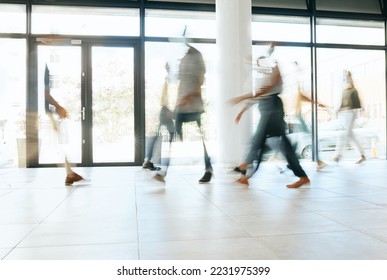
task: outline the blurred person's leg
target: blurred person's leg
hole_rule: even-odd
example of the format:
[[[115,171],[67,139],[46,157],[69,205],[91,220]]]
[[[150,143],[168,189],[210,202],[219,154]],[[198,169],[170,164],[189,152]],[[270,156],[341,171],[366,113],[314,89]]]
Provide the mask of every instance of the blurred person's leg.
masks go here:
[[[154,150],[154,147],[156,142],[159,137],[160,133],[161,126],[160,123],[155,134],[149,138],[146,149],[146,156],[143,163],[142,168],[147,169],[152,171],[157,170],[158,170],[158,167],[155,167],[153,162],[152,161],[153,154]]]
[[[352,140],[356,148],[360,155],[360,159],[355,162],[358,164],[366,160],[364,150],[360,142],[354,133],[353,130],[354,125],[356,117],[356,112],[352,110],[350,110],[347,117],[346,124],[347,137],[348,141],[351,140]]]
[[[184,141],[183,140],[182,126],[185,119],[184,114],[178,113],[176,114],[175,123],[175,127],[177,135],[180,141]]]
[[[162,158],[162,168],[157,168],[157,172],[154,176],[154,180],[155,179],[159,181],[164,182],[167,174],[170,162],[170,159],[172,147],[172,142],[174,141],[175,135],[175,127],[174,123],[172,119],[169,120],[162,124],[165,125],[168,131],[169,135],[169,145],[167,153],[165,158]]]
[[[336,147],[335,155],[333,159],[335,162],[339,162],[342,156],[342,155],[344,148],[348,141],[347,137],[348,131],[347,127],[348,128],[347,124],[348,120],[348,111],[343,111],[339,112],[339,120],[342,122],[345,129],[345,131],[341,134],[339,136],[337,140]]]
[[[281,138],[281,151],[285,157],[288,163],[290,168],[293,172],[295,176],[299,177],[299,180],[292,184],[286,186],[289,188],[297,188],[310,182],[305,172],[302,168],[290,142],[286,135],[284,134]]]
[[[200,133],[202,141],[204,154],[205,172],[205,173],[201,179],[199,179],[200,184],[201,183],[205,183],[210,182],[211,179],[213,174],[213,169],[208,152],[206,147],[204,133],[202,129],[201,118],[201,113],[199,113],[195,116],[196,120],[196,123]]]
[[[69,154],[71,157],[71,153],[76,150],[75,145],[72,140],[69,134],[69,126],[71,126],[70,120],[66,118],[67,119],[62,119],[60,123],[57,123],[57,130],[56,130],[58,138],[58,143],[61,147],[62,151],[61,152],[61,158],[64,158],[64,167],[66,172],[65,185],[67,186],[71,185],[76,182],[84,180],[84,178],[78,174],[72,169],[72,165],[73,165],[69,159]]]
[[[248,179],[254,175],[257,170],[262,160],[263,153],[265,145],[267,133],[266,132],[270,117],[270,114],[260,111],[261,114],[260,119],[255,132],[251,140],[250,146],[246,156],[244,162],[239,165],[238,167],[242,174],[242,175],[237,181],[237,182],[248,185]],[[256,159],[256,166],[252,165]]]

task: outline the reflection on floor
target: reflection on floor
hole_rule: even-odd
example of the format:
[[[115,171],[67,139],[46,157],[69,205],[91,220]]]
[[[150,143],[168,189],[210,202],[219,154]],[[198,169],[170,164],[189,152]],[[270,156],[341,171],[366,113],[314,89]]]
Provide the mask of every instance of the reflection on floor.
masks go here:
[[[152,179],[152,172],[136,167],[108,167],[76,168],[88,180],[74,187],[64,187],[64,170],[60,168],[18,169],[0,169],[0,259],[44,260],[51,259],[86,259],[145,260],[165,259],[169,260],[218,259],[314,260],[329,259],[380,259],[387,260],[387,162],[383,160],[369,160],[361,165],[356,165],[351,161],[343,161],[338,167],[332,162],[321,172],[315,171],[315,164],[311,162],[302,163],[311,179],[312,185],[298,189],[286,189],[285,185],[296,179],[289,170],[280,174],[275,163],[266,162],[251,181],[250,187],[238,185],[235,181],[238,175],[225,168],[216,167],[214,180],[209,184],[198,184],[197,180],[202,176],[203,166],[172,166],[164,184]]]

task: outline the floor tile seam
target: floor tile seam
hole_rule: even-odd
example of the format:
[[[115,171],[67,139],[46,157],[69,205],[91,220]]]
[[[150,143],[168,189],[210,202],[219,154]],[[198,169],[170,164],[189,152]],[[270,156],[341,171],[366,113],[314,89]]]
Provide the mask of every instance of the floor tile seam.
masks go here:
[[[11,222],[3,223],[5,222],[0,222],[0,227],[11,226],[29,226],[27,225],[35,226],[40,224],[40,222],[28,222],[30,223],[24,222]]]
[[[221,213],[230,220],[232,221],[233,225],[235,225],[237,229],[241,230],[242,231],[250,236],[251,236],[249,232],[248,232],[244,229],[235,221],[235,217],[231,216],[227,213],[214,202],[208,199],[203,192],[202,192],[197,188],[194,189],[198,192],[199,192],[200,195],[204,197],[205,200],[209,202],[209,204],[216,208]]]
[[[327,212],[344,211],[354,211],[371,210],[380,210],[384,208],[380,207],[367,207],[365,208],[347,208],[330,210],[324,209],[312,209],[306,208],[306,210],[304,211],[299,211],[302,212],[309,212],[317,214],[317,213],[322,212]],[[308,206],[304,206],[302,207],[306,207]]]
[[[42,221],[39,223],[38,223],[27,233],[25,235],[22,239],[13,246],[12,246],[11,250],[1,259],[5,259],[12,251],[16,249],[19,244],[24,240],[39,226]]]
[[[15,187],[15,183],[6,183],[9,187],[10,188],[14,189],[12,190],[16,190],[24,188],[28,189],[27,188],[29,187],[23,187],[26,186],[28,184],[30,184],[30,182],[24,182],[20,183],[16,183],[16,185]]]
[[[387,246],[387,240],[385,241],[383,241],[383,240],[373,236],[363,231],[365,231],[372,230],[370,231],[377,230],[387,230],[387,228],[385,227],[383,228],[377,228],[367,229],[369,228],[365,229],[360,229],[357,231],[372,238],[381,242],[385,243]]]
[[[15,189],[17,188],[13,189],[6,193],[2,195],[0,195],[0,200],[4,197],[5,197],[18,189]]]
[[[280,257],[270,248],[255,237],[253,236],[248,236],[244,237],[235,237],[229,238],[231,237],[204,239],[199,239],[181,240],[177,240],[157,241],[144,241],[140,242],[139,246],[158,244],[168,243],[172,243],[193,242],[199,242],[203,241],[204,242],[208,242],[226,240],[233,240],[237,239],[242,240],[250,240],[254,242],[257,242],[257,244],[263,246],[274,256],[278,259],[280,259]],[[142,259],[145,260],[147,259]]]
[[[14,173],[19,172],[19,169],[21,168],[2,168],[1,171],[0,176],[6,175]]]
[[[350,226],[341,222],[333,220],[333,219],[326,216],[321,213],[324,212],[335,212],[340,211],[338,212],[345,211],[351,211],[349,210],[341,210],[325,211],[327,210],[322,211],[314,210],[316,211],[311,211],[320,216],[333,222],[343,226],[350,229],[354,231],[358,231],[362,229],[366,230],[367,229],[375,229],[373,228],[361,228]],[[379,209],[371,208],[367,208],[365,209],[361,209],[358,211],[367,210],[381,210]],[[352,211],[354,211],[353,209]]]
[[[363,198],[362,200],[361,197],[364,196],[369,196],[367,195],[359,195],[359,197],[352,197],[355,198],[363,202],[369,203],[375,205],[379,207],[386,208],[387,208],[387,202],[384,204],[380,204],[367,200]],[[375,197],[373,196],[378,194],[373,194],[370,196]]]
[[[17,248],[20,243],[24,241],[27,237],[41,225],[44,221],[45,220],[61,205],[74,191],[74,190],[65,196],[65,197],[55,208],[46,215],[46,217],[42,218],[40,222],[35,225],[15,246],[13,246],[12,250],[8,252],[9,253],[5,255],[3,259],[7,257],[13,250]]]
[[[138,242],[102,242],[98,243],[84,243],[64,244],[58,244],[46,245],[18,246],[12,249],[29,249],[46,248],[65,247],[75,247],[90,246],[94,246],[113,245],[138,245]]]
[[[333,197],[302,197],[298,198],[298,197],[291,198],[292,199],[302,200],[307,199],[328,199],[333,198],[331,199],[347,197],[349,196],[343,194],[332,192],[334,191],[328,191],[334,194],[340,195],[340,197],[335,196]],[[280,195],[276,195],[276,194],[271,192],[270,190],[267,190],[263,192],[265,192],[275,197],[275,198],[282,199],[282,200],[287,201],[289,198],[290,197],[284,197]],[[312,188],[315,189],[320,189],[324,190],[326,189],[320,188]],[[306,191],[310,189],[309,188],[307,189],[301,189]],[[287,190],[292,191],[296,191],[295,189],[291,190],[287,189]],[[300,188],[299,190],[301,190]]]
[[[10,247],[8,248],[0,248],[1,250],[5,250],[7,251],[4,255],[0,256],[0,261],[3,260],[5,260],[8,255],[12,252],[14,248]]]
[[[181,239],[161,240],[148,240],[150,241],[145,240],[141,241],[140,239],[139,244],[140,246],[145,244],[170,243],[192,242],[197,242],[206,241],[204,242],[212,241],[231,240],[237,239],[241,240],[246,239],[254,239],[255,237],[250,235],[248,236],[243,236],[227,237],[207,238],[199,238],[185,239]]]
[[[246,238],[251,238],[252,236],[249,232],[245,230],[238,225],[235,224],[235,231],[239,231],[235,233],[225,234],[228,236],[220,236],[216,237],[216,235],[222,235],[220,234],[213,234],[208,238],[202,236],[204,235],[197,237],[190,237],[185,236],[181,237],[170,237],[171,235],[170,234],[166,235],[165,236],[164,240],[158,240],[156,236],[156,238],[152,238],[152,237],[147,239],[147,237],[143,238],[142,239],[141,234],[139,238],[138,244],[152,242],[174,242],[185,241],[206,240],[220,240],[225,239]],[[145,233],[142,235],[146,235]],[[235,223],[234,221],[231,222]]]
[[[340,187],[334,187],[334,189],[338,189],[340,190],[335,190],[329,189],[331,193],[332,192],[343,196],[349,197],[356,198],[360,196],[372,195],[386,195],[387,197],[387,192],[385,194],[385,190],[384,190],[380,190],[384,192],[382,193],[378,193],[380,192],[375,193],[375,192],[370,193],[364,192],[366,193],[361,193],[357,192],[350,194],[348,192],[342,193],[342,190],[341,192]],[[320,188],[326,190],[328,190],[325,188]],[[386,190],[387,191],[387,188]]]
[[[341,233],[354,232],[358,232],[357,230],[353,229],[351,229],[347,227],[349,229],[345,230],[338,230],[320,231],[306,232],[288,233],[279,234],[261,235],[254,235],[251,237],[256,238],[264,239],[266,238],[270,238],[275,237],[273,238],[280,237],[278,238],[295,236],[304,235],[309,235],[324,234]]]
[[[260,245],[265,247],[268,251],[276,257],[276,259],[281,260],[281,258],[279,254],[277,253],[276,252],[273,248],[272,249],[269,243],[264,240],[261,240],[261,238],[253,236],[253,240],[254,238]]]
[[[354,211],[366,211],[371,210],[382,211],[387,213],[387,209],[383,208],[385,207],[370,208],[366,207],[368,208],[356,209],[347,209],[329,210],[313,210],[313,212],[317,212],[315,213],[325,217],[322,213],[327,212],[337,212]]]
[[[372,187],[376,187],[385,188],[385,186],[380,186],[379,184],[373,183],[364,183],[361,181],[354,179],[348,179],[347,177],[344,179],[342,179],[342,177],[333,177],[340,180],[340,184],[346,184],[357,183],[363,185]],[[312,183],[313,185],[313,180]]]
[[[319,197],[301,198],[292,198],[292,200],[325,200],[334,199],[332,200],[339,199],[344,199],[348,198],[353,199],[360,202],[364,202],[370,204],[372,204],[378,206],[378,207],[373,208],[369,207],[358,209],[360,208],[354,209],[339,209],[342,210],[353,210],[372,209],[379,209],[380,207],[386,207],[387,205],[385,206],[380,205],[376,203],[362,199],[361,199],[357,196],[343,194],[337,193],[341,195],[337,197]],[[317,211],[324,211],[322,210],[314,210]],[[296,206],[299,206],[297,203]],[[282,200],[286,200],[285,198]],[[358,195],[361,196],[363,195]]]
[[[137,249],[137,259],[139,259],[141,258],[140,241],[139,222],[139,218],[138,203],[138,195],[137,188],[138,188],[136,179],[134,179],[134,198],[135,208],[136,226],[136,231]]]

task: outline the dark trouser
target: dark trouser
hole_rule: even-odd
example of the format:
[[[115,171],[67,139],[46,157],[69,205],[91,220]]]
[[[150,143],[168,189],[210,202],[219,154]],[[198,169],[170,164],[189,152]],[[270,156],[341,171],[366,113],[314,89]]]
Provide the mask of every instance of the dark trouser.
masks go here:
[[[201,124],[201,112],[197,112],[199,113],[176,113],[175,120],[175,125],[177,134],[181,141],[183,138],[182,127],[183,123],[192,122],[196,122],[202,138],[204,153],[205,170],[208,171],[213,172],[213,169],[211,163],[210,158],[207,151],[204,139],[204,137]]]
[[[257,159],[256,166],[254,167],[250,167],[247,171],[247,176],[250,177],[255,173],[261,163],[267,137],[277,136],[281,137],[280,144],[280,151],[285,157],[289,165],[295,176],[300,177],[306,176],[306,174],[300,165],[294,150],[285,132],[285,127],[284,114],[282,100],[276,95],[268,97],[259,101],[258,107],[260,112],[260,119],[255,133],[252,139],[250,148],[245,160],[245,163],[251,166],[255,159]]]

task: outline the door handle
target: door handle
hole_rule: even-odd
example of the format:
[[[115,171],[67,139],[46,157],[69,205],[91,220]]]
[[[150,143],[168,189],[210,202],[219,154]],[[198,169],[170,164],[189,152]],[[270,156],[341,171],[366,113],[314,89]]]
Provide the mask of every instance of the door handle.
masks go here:
[[[85,107],[82,107],[81,113],[82,115],[82,120],[85,120]]]

